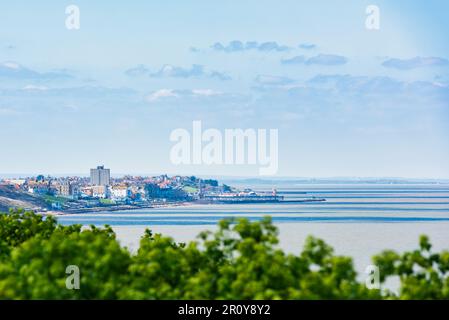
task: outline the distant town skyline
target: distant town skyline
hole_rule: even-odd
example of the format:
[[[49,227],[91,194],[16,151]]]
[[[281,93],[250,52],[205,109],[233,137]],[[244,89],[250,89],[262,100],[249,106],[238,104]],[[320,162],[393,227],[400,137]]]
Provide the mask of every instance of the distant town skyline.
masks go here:
[[[104,3],[81,0],[70,3],[80,8],[80,30],[68,30],[65,25],[67,4],[49,0],[32,3],[20,0],[3,5],[0,18],[0,174],[89,174],[89,169],[103,163],[113,174],[170,174],[223,177],[258,177],[258,165],[175,165],[170,162],[171,132],[178,128],[191,130],[192,122],[200,120],[205,129],[277,129],[279,133],[279,163],[276,177],[380,177],[449,179],[449,44],[447,40],[449,2],[434,0],[420,3],[403,0],[393,1],[276,1],[272,0],[212,3],[204,0],[178,1],[167,3],[124,2]],[[367,6],[373,4],[380,8],[380,30],[368,30],[365,25]]]
[[[217,179],[225,181],[251,180],[256,181],[287,181],[305,181],[312,182],[329,181],[354,182],[356,183],[366,181],[374,182],[378,181],[417,182],[434,182],[449,183],[449,178],[425,178],[390,176],[379,177],[359,176],[329,176],[325,177],[303,176],[261,176],[257,175],[253,176],[244,175],[240,176],[236,175],[227,175],[229,176],[212,174],[209,175],[181,174],[174,172],[161,172],[157,173],[153,172],[131,172],[127,173],[115,172],[110,172],[110,178],[113,179],[122,178],[127,176],[136,177],[152,177],[168,175],[169,176],[195,176],[202,179]],[[55,178],[69,178],[74,177],[87,179],[91,178],[90,173],[62,173],[54,174],[46,172],[35,172],[33,173],[0,173],[0,180],[9,179],[21,179],[41,176]]]

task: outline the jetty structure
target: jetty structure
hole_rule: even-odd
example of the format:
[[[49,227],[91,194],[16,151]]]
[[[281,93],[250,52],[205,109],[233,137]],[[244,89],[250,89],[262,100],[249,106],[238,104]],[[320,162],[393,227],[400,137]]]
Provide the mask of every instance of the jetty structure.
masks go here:
[[[259,203],[303,203],[318,202],[327,201],[323,198],[312,197],[308,198],[291,200],[289,199],[285,200],[283,195],[279,195],[276,189],[274,189],[270,192],[257,192],[250,189],[244,189],[246,190],[235,192],[216,192],[200,193],[199,198],[195,200],[196,203],[209,204],[236,204]]]
[[[278,195],[276,189],[271,192],[257,192],[247,189],[246,190],[238,192],[208,193],[202,194],[200,198],[197,202],[206,203],[264,203],[269,203],[280,202],[284,200],[284,196]]]

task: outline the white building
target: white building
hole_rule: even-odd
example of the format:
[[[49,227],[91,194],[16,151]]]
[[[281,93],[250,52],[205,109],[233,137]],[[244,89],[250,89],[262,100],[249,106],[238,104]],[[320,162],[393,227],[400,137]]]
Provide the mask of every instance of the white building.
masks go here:
[[[129,188],[125,186],[115,186],[110,188],[110,191],[112,199],[126,199],[128,196],[129,192]]]

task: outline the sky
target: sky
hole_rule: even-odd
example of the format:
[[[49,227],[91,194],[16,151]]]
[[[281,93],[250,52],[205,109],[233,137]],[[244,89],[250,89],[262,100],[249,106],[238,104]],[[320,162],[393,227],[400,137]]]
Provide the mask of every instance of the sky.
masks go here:
[[[145,174],[176,174],[222,176],[258,176],[258,165],[176,165],[170,161],[170,133],[179,127],[192,132],[192,121],[201,121],[204,129],[277,129],[279,137],[278,166],[277,177],[370,177],[449,178],[449,1],[330,0],[300,1],[296,0],[220,1],[193,0],[153,1],[57,1],[43,0],[35,3],[19,0],[2,5],[0,15],[0,173],[88,174],[89,168],[104,164],[114,173]],[[66,29],[66,8],[74,4],[80,9],[80,30]],[[365,25],[369,4],[379,7],[379,30],[368,30]]]

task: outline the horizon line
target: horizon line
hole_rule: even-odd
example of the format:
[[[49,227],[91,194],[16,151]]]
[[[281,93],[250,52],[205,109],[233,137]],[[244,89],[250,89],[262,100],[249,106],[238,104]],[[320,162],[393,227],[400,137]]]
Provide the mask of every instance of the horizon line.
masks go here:
[[[324,176],[322,177],[314,176],[254,176],[228,175],[206,174],[191,174],[169,173],[116,173],[111,175],[111,177],[116,178],[127,176],[131,176],[152,177],[165,175],[172,176],[190,176],[215,178],[226,179],[236,179],[243,180],[247,179],[264,180],[349,180],[401,180],[442,181],[449,182],[449,177],[434,178],[432,177],[403,177],[381,176]],[[27,178],[39,175],[59,177],[89,177],[89,173],[0,173],[0,179],[11,178]]]

